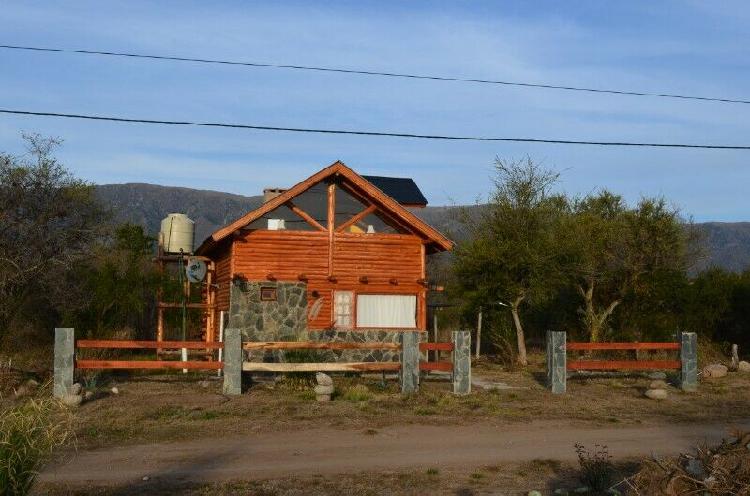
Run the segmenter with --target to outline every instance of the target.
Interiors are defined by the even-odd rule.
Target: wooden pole
[[[482,308],[480,307],[478,315],[477,323],[476,344],[476,348],[475,357],[478,359],[480,356],[481,331],[482,329]]]
[[[332,278],[334,267],[333,268],[334,261],[333,253],[334,247],[335,216],[335,183],[331,182],[328,186],[327,193],[327,215],[328,245],[328,276]]]
[[[438,343],[438,326],[437,307],[433,307],[433,342]],[[440,355],[439,350],[434,350],[434,361],[439,361]]]
[[[224,311],[219,311],[219,342],[223,344],[224,334]],[[218,361],[222,363],[223,353],[223,349],[219,347],[218,354]],[[217,369],[217,376],[221,377],[222,373],[222,369]]]

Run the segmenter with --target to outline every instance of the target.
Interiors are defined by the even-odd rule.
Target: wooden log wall
[[[412,294],[417,296],[417,329],[426,329],[425,249],[422,240],[416,236],[384,233],[362,234],[338,232],[333,233],[333,244],[329,238],[331,233],[324,231],[280,231],[256,230],[241,232],[234,240],[232,247],[230,282],[232,277],[242,277],[254,282],[270,280],[292,282],[305,281],[308,286],[308,303],[312,304],[318,297],[323,299],[323,304],[316,318],[309,323],[310,329],[325,329],[330,327],[332,320],[332,299],[334,290],[351,290],[359,293],[382,294]],[[228,309],[228,292],[224,293],[225,269],[222,261],[217,261],[217,277],[220,281],[219,300],[219,309]],[[329,248],[332,244],[334,248],[329,258]]]

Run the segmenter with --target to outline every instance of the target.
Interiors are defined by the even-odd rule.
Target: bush
[[[580,473],[579,478],[581,482],[595,492],[603,492],[607,490],[612,486],[615,476],[615,470],[606,446],[595,445],[594,450],[590,451],[580,444],[576,443],[575,448],[580,467]]]
[[[343,400],[356,402],[367,401],[372,398],[371,392],[367,386],[361,385],[357,385],[347,389],[345,393],[341,396]]]
[[[41,466],[48,458],[54,449],[67,443],[72,435],[71,419],[56,400],[49,398],[45,399],[33,399],[20,405],[0,412],[0,496],[7,496],[28,494]]]

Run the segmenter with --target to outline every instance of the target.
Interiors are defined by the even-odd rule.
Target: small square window
[[[261,301],[277,301],[277,289],[273,287],[261,287],[260,293],[261,297]]]

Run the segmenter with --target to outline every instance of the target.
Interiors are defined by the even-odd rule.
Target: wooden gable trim
[[[277,197],[267,202],[257,209],[247,213],[230,224],[214,232],[197,251],[203,252],[214,244],[257,219],[288,202],[318,183],[335,174],[339,174],[383,207],[384,213],[407,226],[410,231],[417,231],[444,250],[450,250],[453,246],[453,242],[436,230],[407,210],[400,204],[352,170],[341,161],[337,161],[289,189]]]

